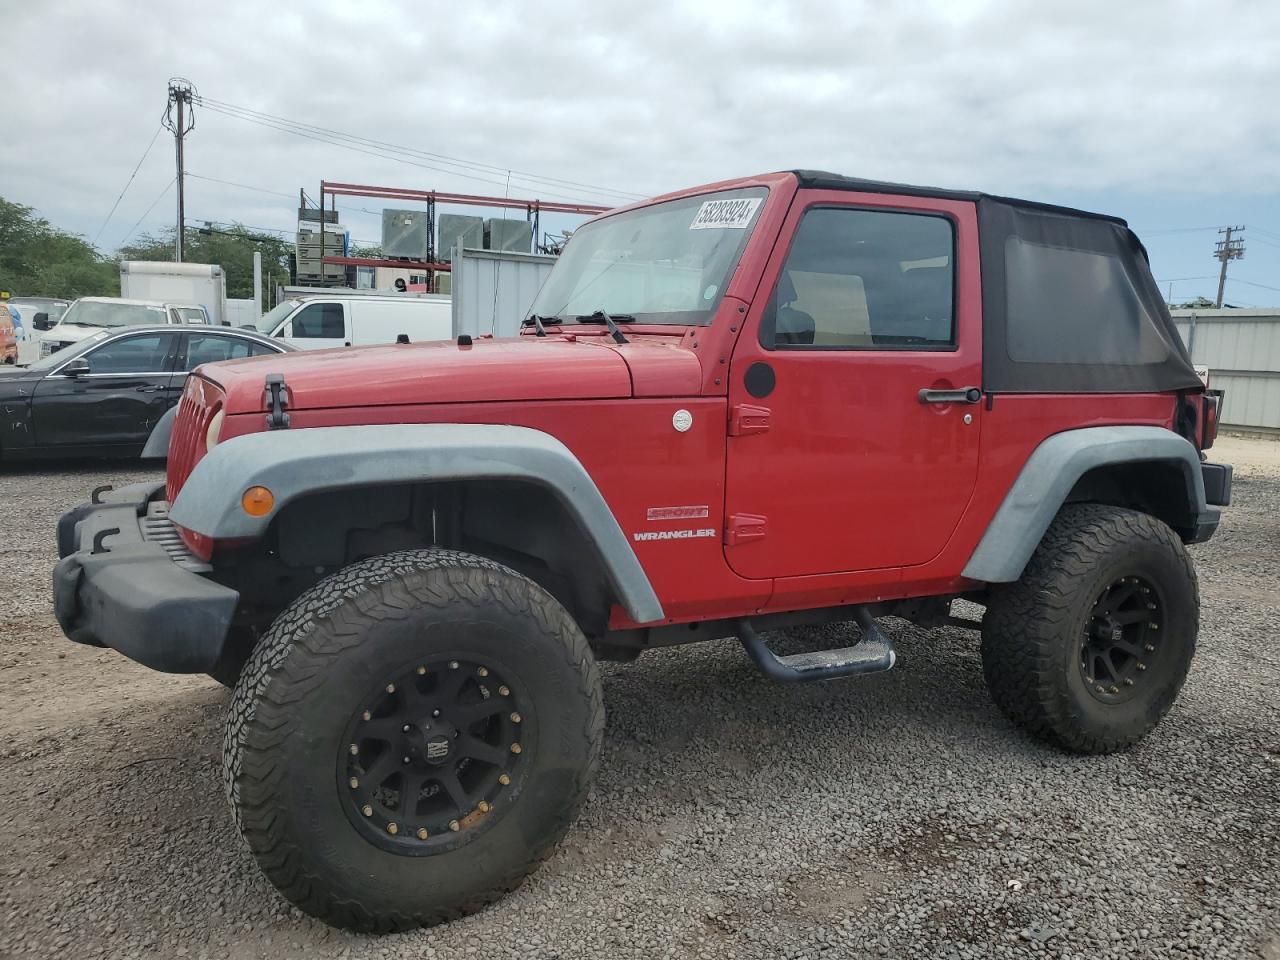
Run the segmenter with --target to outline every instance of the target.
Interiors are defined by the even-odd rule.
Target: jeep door
[[[831,191],[800,191],[754,298],[730,365],[726,508],[726,558],[736,573],[749,578],[791,577],[923,565],[939,554],[959,522],[976,483],[982,409],[974,391],[981,385],[980,297],[976,216],[973,204],[959,201]]]

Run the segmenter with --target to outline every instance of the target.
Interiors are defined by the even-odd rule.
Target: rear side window
[[[1068,364],[1159,363],[1169,357],[1169,349],[1137,291],[1123,262],[1116,254],[1035,243],[1012,235],[1005,243],[1008,315],[1007,344],[1009,357],[1016,362]]]
[[[292,338],[334,339],[345,339],[345,325],[342,305],[338,303],[308,304],[292,320]]]
[[[955,345],[954,302],[954,229],[950,220],[936,215],[817,207],[804,214],[761,327],[761,342],[766,347],[780,349],[946,349]]]
[[[247,357],[253,355],[251,348],[256,345],[244,339],[217,335],[189,334],[188,338],[187,357],[183,370],[190,371],[202,364]]]

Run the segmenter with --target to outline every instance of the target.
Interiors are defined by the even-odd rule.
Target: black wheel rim
[[[1126,702],[1150,686],[1162,656],[1163,604],[1155,585],[1140,577],[1126,576],[1115,580],[1102,591],[1093,605],[1086,623],[1080,648],[1079,667],[1086,688],[1095,699],[1110,705]]]
[[[348,725],[338,757],[339,789],[349,819],[365,837],[382,848],[409,855],[427,855],[455,848],[491,825],[518,794],[522,775],[530,760],[531,724],[518,683],[497,664],[450,658],[410,664],[380,685],[361,704]]]

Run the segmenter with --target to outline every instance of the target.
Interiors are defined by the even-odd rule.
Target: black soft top
[[[932,187],[858,178],[818,170],[793,170],[801,187],[815,189],[844,190],[853,192],[880,193],[975,202],[984,200],[995,201],[1010,206],[1055,213],[1059,215],[1094,219],[1107,221],[1127,227],[1127,221],[1118,217],[1059,205],[989,194],[983,192]]]
[[[983,386],[988,393],[1138,393],[1204,389],[1151,274],[1146,250],[1123,219],[1060,206],[987,194],[860,179],[821,171],[795,170],[801,188],[898,195],[973,202],[977,209],[983,304]]]

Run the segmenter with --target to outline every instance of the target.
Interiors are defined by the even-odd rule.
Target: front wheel
[[[565,610],[540,587],[506,567],[471,554],[415,549],[358,562],[313,587],[286,610],[258,644],[235,688],[224,744],[224,779],[237,821],[264,873],[297,907],[329,923],[356,929],[386,931],[436,923],[477,909],[513,889],[566,832],[585,797],[598,760],[603,728],[602,686],[587,642]]]
[[[1019,581],[992,588],[982,632],[982,660],[989,692],[1003,713],[1034,736],[1077,753],[1104,753],[1127,747],[1144,737],[1170,709],[1182,686],[1195,651],[1199,611],[1197,580],[1190,558],[1176,534],[1159,519],[1132,510],[1097,504],[1066,505],[1050,526]]]

